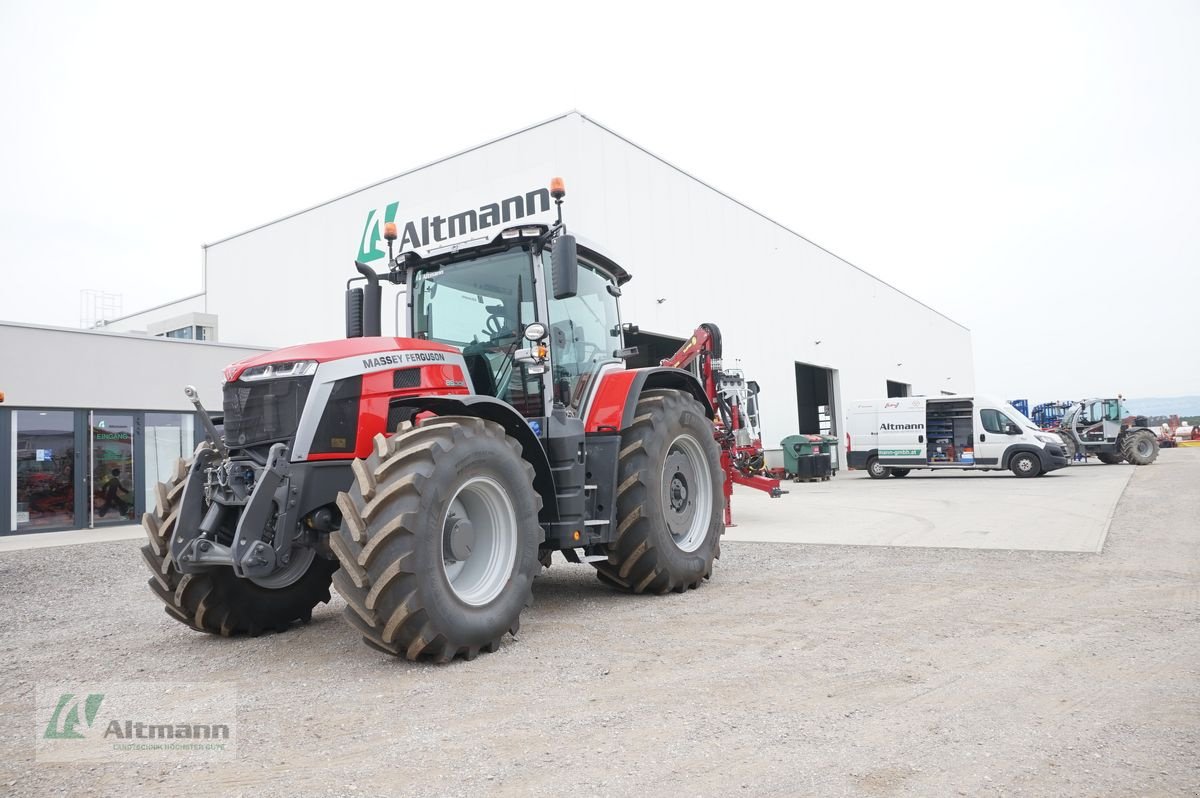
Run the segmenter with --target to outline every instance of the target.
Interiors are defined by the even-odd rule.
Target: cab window
[[[616,360],[613,352],[621,347],[620,328],[616,299],[610,292],[611,277],[583,262],[579,265],[578,293],[572,298],[550,301],[549,308],[551,358],[555,399],[577,410],[587,393],[589,384],[603,363]],[[548,273],[551,267],[548,253],[544,262]]]
[[[981,409],[980,413],[983,428],[987,432],[997,434],[1005,434],[1007,425],[1014,424],[1008,417],[999,411],[992,409]]]

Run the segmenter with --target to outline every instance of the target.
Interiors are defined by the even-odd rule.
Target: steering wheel
[[[500,337],[507,332],[506,318],[496,314],[490,314],[486,320],[484,332],[491,338],[495,339]]]

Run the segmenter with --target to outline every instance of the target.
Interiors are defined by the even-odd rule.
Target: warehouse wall
[[[716,322],[723,333],[726,366],[739,359],[749,378],[760,382],[764,443],[769,447],[796,430],[795,361],[836,369],[840,431],[848,401],[886,396],[887,379],[912,384],[914,394],[971,393],[974,381],[970,333],[966,328],[582,117],[573,118],[585,157],[572,177],[571,214],[580,230],[596,230],[613,257],[634,275],[624,296],[624,318],[654,332],[685,336],[700,322]]]
[[[343,290],[360,247],[369,213],[398,201],[398,219],[451,213],[545,184],[552,175],[563,175],[569,188],[565,214],[570,230],[595,243],[634,275],[623,297],[624,317],[648,331],[684,337],[701,321],[717,322],[724,334],[727,366],[737,361],[761,385],[765,441],[770,446],[796,429],[795,361],[837,369],[837,401],[841,415],[850,400],[886,396],[887,379],[911,384],[917,394],[968,393],[974,389],[970,332],[944,316],[661,161],[575,112],[207,247],[205,255],[208,312],[219,315],[222,340],[277,346],[343,336]],[[392,330],[393,291],[385,293],[385,333]]]

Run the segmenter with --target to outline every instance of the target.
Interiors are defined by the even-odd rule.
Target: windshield
[[[1035,431],[1040,431],[1040,428],[1031,420],[1010,404],[1006,403],[1004,407],[1005,412],[1010,418],[1014,418],[1022,426]]]
[[[475,392],[500,398],[522,411],[540,406],[540,380],[529,380],[522,367],[513,365],[512,354],[522,343],[523,326],[537,320],[531,255],[521,248],[473,260],[418,272],[413,277],[412,337],[450,344],[463,350]],[[526,415],[541,415],[538,411]]]

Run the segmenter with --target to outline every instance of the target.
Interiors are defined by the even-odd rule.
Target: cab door
[[[975,448],[975,464],[984,467],[1001,467],[1004,452],[1014,440],[1019,440],[1019,435],[1009,435],[1008,431],[1010,427],[1020,428],[1015,421],[998,409],[983,407],[977,409],[978,414],[977,425],[978,433]]]
[[[878,415],[879,421],[878,442],[880,462],[896,467],[926,465],[926,432],[925,401],[920,399],[899,398],[884,402]]]

